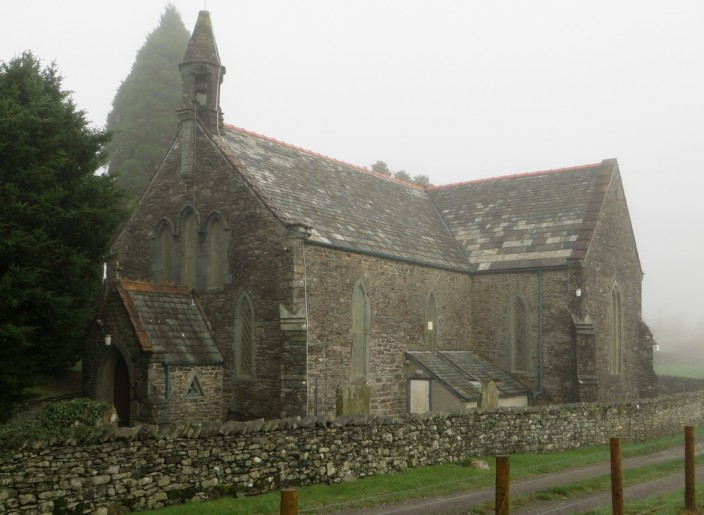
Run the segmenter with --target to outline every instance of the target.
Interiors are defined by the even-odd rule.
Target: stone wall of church
[[[393,415],[405,413],[407,409],[407,387],[404,375],[404,352],[408,350],[426,350],[426,305],[429,293],[433,291],[437,300],[438,310],[437,345],[439,349],[470,349],[471,315],[469,296],[471,278],[467,275],[355,253],[346,252],[309,244],[305,246],[309,331],[308,362],[308,413],[335,414],[335,395],[337,387],[350,383],[351,361],[352,296],[355,287],[361,279],[368,294],[370,306],[369,362],[368,384],[371,388],[371,413]]]
[[[616,174],[606,195],[603,208],[596,226],[589,252],[584,262],[584,280],[586,293],[583,308],[592,317],[596,334],[595,343],[596,369],[599,385],[598,400],[605,402],[617,399],[628,399],[637,398],[641,392],[647,392],[648,386],[640,383],[644,381],[655,385],[654,373],[647,374],[642,371],[652,371],[652,343],[641,334],[641,296],[642,274],[621,179]],[[620,296],[622,316],[622,359],[621,372],[616,374],[609,373],[609,348],[611,340],[611,292],[617,282]]]
[[[225,359],[225,375],[223,383],[223,412],[221,418],[248,419],[259,417],[273,418],[281,415],[281,368],[279,304],[289,304],[298,286],[291,284],[294,257],[287,247],[287,231],[260,202],[214,146],[198,135],[195,174],[188,178],[181,176],[181,155],[178,143],[172,148],[113,247],[119,261],[111,266],[111,276],[118,267],[120,276],[133,279],[154,280],[154,261],[155,229],[164,216],[172,222],[178,238],[179,219],[184,208],[195,206],[199,229],[199,264],[197,296],[207,316],[216,341]],[[234,358],[233,344],[236,301],[244,291],[250,296],[254,312],[255,358],[253,379],[238,379],[232,374]],[[206,280],[208,261],[203,259],[206,221],[215,214],[224,220],[227,244],[227,269],[222,287],[208,289]],[[305,370],[305,355],[298,357]]]
[[[573,326],[570,310],[575,302],[573,288],[574,270],[566,268],[527,272],[484,273],[475,275],[472,282],[471,299],[473,318],[472,347],[478,354],[505,370],[510,371],[508,314],[509,302],[514,294],[520,293],[528,304],[529,336],[529,368],[524,372],[511,373],[534,392],[539,392],[542,374],[543,393],[534,398],[536,402],[564,403],[574,401],[574,385],[575,369],[573,351]],[[541,365],[539,357],[541,338],[543,347],[543,357]],[[542,303],[542,320],[539,316]]]

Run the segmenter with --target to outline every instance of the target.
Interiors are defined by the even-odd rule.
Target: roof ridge
[[[431,186],[426,187],[429,190],[437,190],[473,184],[492,182],[511,179],[541,175],[575,171],[604,165],[604,161],[600,161],[602,162],[550,169],[541,170],[529,172],[522,172],[511,174],[497,176],[453,183],[443,185]]]
[[[226,123],[225,127],[233,130],[259,138],[269,142],[277,144],[299,152],[307,154],[314,157],[320,158],[333,163],[342,165],[360,172],[374,176],[422,191],[427,188],[398,179],[392,176],[388,176],[360,166],[316,152],[306,148],[291,144],[281,140],[259,133],[230,124]]]
[[[180,285],[173,283],[156,283],[142,280],[120,279],[117,283],[127,291],[131,291],[149,293],[189,294],[189,290],[187,286]]]

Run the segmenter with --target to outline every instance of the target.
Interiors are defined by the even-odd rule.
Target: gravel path
[[[339,513],[361,515],[413,515],[467,513],[474,507],[494,501],[495,492],[493,486],[450,496],[428,499],[421,499],[357,510],[346,510]],[[585,480],[595,477],[610,474],[610,464],[606,462],[548,474],[529,480],[511,483],[510,487],[511,497],[517,497],[526,495],[550,488]],[[536,502],[512,511],[513,515],[524,514],[549,514],[575,513],[604,506],[610,506],[611,502],[610,492],[577,499],[571,499],[560,502]],[[684,487],[684,469],[682,473],[624,489],[624,498],[626,502],[648,498]],[[685,457],[683,448],[675,448],[666,451],[622,460],[623,470],[650,466]],[[697,468],[696,478],[703,478],[704,468]],[[704,452],[702,447],[698,445],[697,454]]]

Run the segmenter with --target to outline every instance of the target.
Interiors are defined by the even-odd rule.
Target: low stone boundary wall
[[[68,442],[30,442],[18,450],[4,449],[0,457],[0,513],[33,512],[42,513],[65,510],[107,512],[109,507],[119,505],[134,509],[154,508],[196,497],[206,497],[216,494],[255,493],[286,486],[336,482],[443,462],[454,462],[473,456],[555,451],[608,443],[610,436],[629,440],[642,440],[680,432],[684,425],[697,425],[704,420],[704,391],[637,402],[608,405],[585,404],[469,411],[449,414],[413,415],[401,418],[380,417],[324,419],[315,418],[197,424],[168,427],[105,428],[95,433],[92,443],[79,445]]]

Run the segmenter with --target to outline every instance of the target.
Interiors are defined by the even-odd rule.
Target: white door
[[[430,411],[430,381],[424,379],[420,380],[414,379],[409,380],[410,400],[410,413],[425,413]]]

